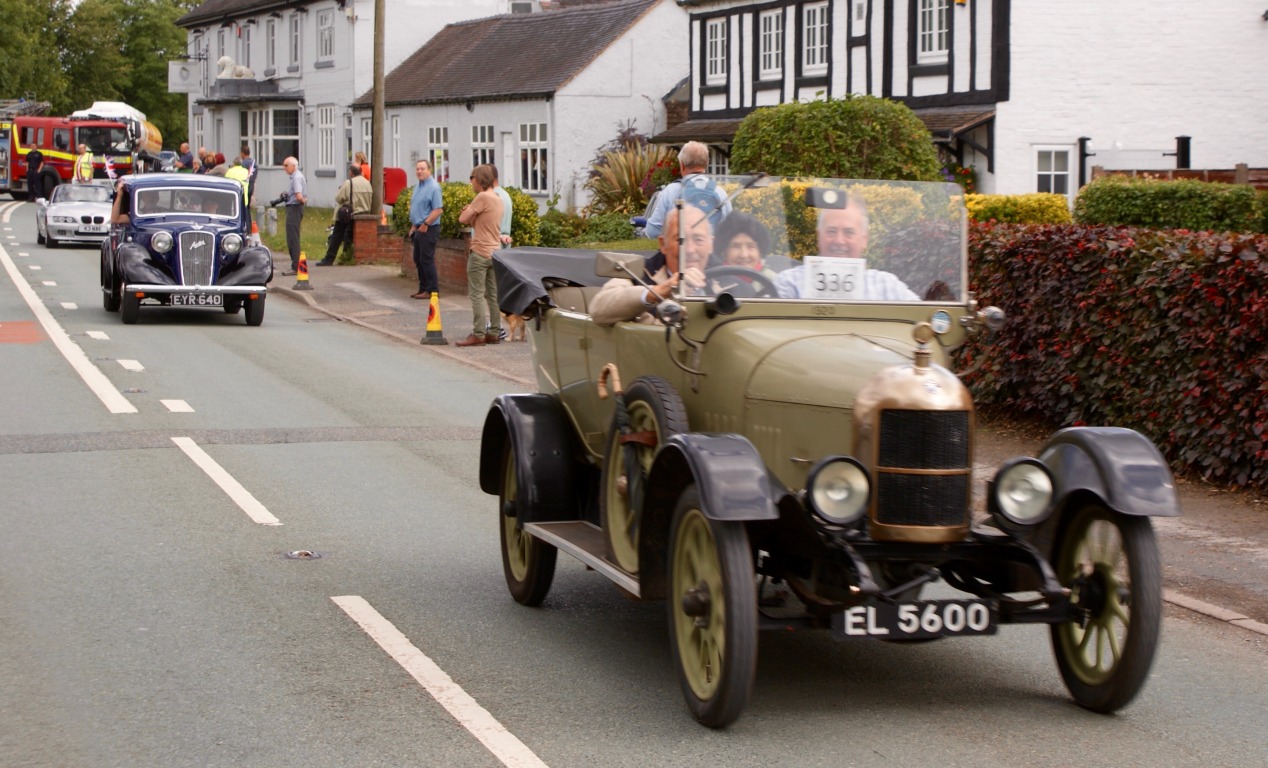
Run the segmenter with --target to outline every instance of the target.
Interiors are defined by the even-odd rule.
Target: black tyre
[[[37,223],[37,244],[42,245],[46,244],[46,239],[43,228],[41,228]]]
[[[1159,641],[1162,607],[1160,558],[1149,518],[1125,516],[1096,503],[1079,508],[1063,525],[1055,547],[1054,565],[1060,582],[1071,589],[1074,603],[1089,610],[1090,616],[1085,628],[1072,621],[1051,626],[1050,633],[1057,664],[1063,679],[1074,700],[1083,708],[1102,713],[1114,712],[1132,700],[1144,685]]]
[[[121,287],[110,268],[103,263],[102,270],[102,286],[103,308],[109,312],[117,312],[120,310],[121,298]]]
[[[639,571],[638,544],[645,481],[658,448],[669,436],[689,430],[685,407],[672,385],[658,377],[639,377],[623,393],[631,436],[642,439],[628,444],[620,442],[621,432],[615,421],[609,431],[600,500],[601,524],[604,532],[606,558],[628,573],[635,574]]]
[[[134,291],[123,291],[121,297],[121,319],[124,324],[134,324],[138,322],[140,306],[140,299]]]
[[[752,691],[756,671],[758,618],[755,574],[747,533],[743,523],[710,520],[704,514],[696,486],[688,486],[681,495],[674,514],[671,539],[668,610],[672,654],[686,703],[696,720],[710,728],[723,728],[736,720],[745,708]]]
[[[264,317],[266,295],[261,294],[255,298],[247,298],[244,302],[246,323],[249,326],[258,326],[262,324]]]
[[[60,247],[60,241],[54,238],[50,235],[45,236],[45,244],[48,248],[53,249]]]
[[[521,604],[533,607],[540,605],[547,595],[552,584],[556,566],[557,548],[520,530],[514,515],[514,505],[518,495],[518,483],[512,446],[508,438],[504,448],[502,464],[502,487],[499,498],[500,538],[505,580],[512,597]]]

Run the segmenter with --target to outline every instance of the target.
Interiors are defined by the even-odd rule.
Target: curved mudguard
[[[502,482],[501,469],[502,453],[508,442],[515,455],[518,488],[516,514],[521,523],[579,519],[574,473],[573,427],[562,405],[554,398],[545,394],[510,394],[497,397],[490,407],[483,429],[481,445],[479,478],[481,490],[494,495],[500,493]]]
[[[117,256],[118,268],[124,284],[159,285],[174,285],[176,280],[169,267],[162,261],[153,257],[147,249],[134,243],[127,243],[118,248]]]
[[[268,249],[261,247],[251,247],[243,250],[235,261],[222,267],[217,284],[224,286],[255,285],[264,286],[272,279],[273,273],[272,255]]]
[[[693,481],[698,486],[705,516],[716,520],[739,521],[777,520],[779,514],[772,497],[772,488],[765,464],[756,449],[747,438],[738,434],[683,433],[672,435],[659,450],[649,473],[648,490],[644,508],[673,510],[682,488]]]
[[[1111,427],[1073,427],[1058,431],[1049,439],[1039,458],[1053,473],[1057,504],[1060,509],[1073,494],[1090,491],[1112,509],[1123,514],[1139,516],[1179,516],[1180,509],[1171,472],[1164,458],[1150,440],[1134,430]]]

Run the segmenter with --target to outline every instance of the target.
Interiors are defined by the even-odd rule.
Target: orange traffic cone
[[[301,251],[298,264],[297,273],[297,281],[293,290],[313,290],[309,280],[308,266],[305,252]]]
[[[259,231],[258,224],[252,219],[249,240],[254,247],[260,245]]]
[[[430,298],[427,323],[425,336],[419,342],[425,345],[448,345],[447,341],[443,335],[440,311],[437,292],[432,292]]]

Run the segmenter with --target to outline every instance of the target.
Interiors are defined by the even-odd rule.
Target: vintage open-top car
[[[824,627],[842,639],[909,641],[994,633],[1002,623],[1047,623],[1061,677],[1078,705],[1106,713],[1126,705],[1143,686],[1158,642],[1161,613],[1161,565],[1149,517],[1180,513],[1169,468],[1149,439],[1122,428],[1078,427],[1055,432],[1038,456],[1005,461],[976,500],[973,491],[975,412],[972,396],[953,370],[952,350],[1003,323],[1001,311],[979,308],[967,288],[966,212],[958,186],[931,183],[733,178],[718,181],[733,199],[699,215],[680,207],[680,280],[674,297],[657,305],[643,288],[634,291],[657,317],[610,322],[611,292],[644,277],[642,255],[514,249],[496,255],[502,309],[526,316],[539,393],[502,395],[494,401],[482,429],[481,489],[498,497],[505,580],[514,599],[529,606],[541,605],[552,583],[558,550],[574,556],[635,598],[667,600],[672,653],[685,699],[699,722],[721,728],[740,716],[753,688],[759,628]]]
[[[105,310],[120,311],[124,324],[136,323],[143,305],[216,308],[233,315],[245,307],[246,324],[258,327],[263,321],[268,282],[273,276],[272,258],[268,248],[248,245],[248,215],[241,185],[232,179],[186,174],[149,174],[123,177],[114,200],[109,235],[101,247],[101,285]]]
[[[61,184],[55,187],[50,198],[38,205],[36,211],[37,243],[53,248],[69,243],[99,243],[106,238],[109,230],[113,188],[108,181],[96,181],[84,184]]]

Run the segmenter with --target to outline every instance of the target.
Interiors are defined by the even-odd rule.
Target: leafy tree
[[[938,181],[940,165],[928,130],[909,108],[901,104],[876,97],[851,95],[843,99],[803,103],[797,102],[755,110],[744,119],[736,133],[730,160],[731,170],[740,173],[762,171],[779,176],[817,176],[843,178]]]
[[[69,0],[0,0],[0,59],[4,64],[0,68],[0,98],[17,98],[25,95],[53,103],[62,99],[67,87],[66,76],[60,65],[57,32],[59,26],[70,13]]]

